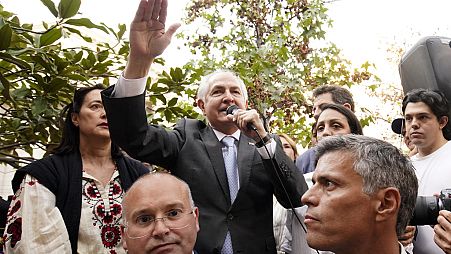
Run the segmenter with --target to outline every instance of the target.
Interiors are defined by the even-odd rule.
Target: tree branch
[[[8,149],[13,147],[27,145],[36,144],[36,141],[30,141],[28,142],[16,143],[7,145],[5,146],[0,146],[0,150]]]

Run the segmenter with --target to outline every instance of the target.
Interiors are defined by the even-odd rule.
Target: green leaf
[[[108,58],[109,52],[108,50],[104,50],[99,52],[98,51],[97,58],[99,62],[101,62],[105,61]]]
[[[181,68],[171,68],[170,73],[171,77],[173,81],[178,82],[182,81],[184,77],[183,76],[183,70],[182,72]]]
[[[24,69],[31,69],[31,66],[26,62],[18,58],[16,58],[11,55],[6,53],[1,53],[0,51],[0,59],[2,59],[6,61],[14,64]]]
[[[64,26],[64,28],[71,32],[76,34],[83,38],[85,41],[91,43],[93,41],[92,38],[88,37],[89,36],[84,36],[79,30],[69,27]]]
[[[103,26],[97,25],[91,22],[91,20],[87,18],[81,18],[79,19],[70,19],[65,22],[67,24],[77,26],[81,26],[89,28],[95,28],[103,31],[108,34],[109,34],[108,30]]]
[[[52,0],[41,0],[41,1],[49,10],[53,15],[54,17],[58,17],[58,12],[55,6],[55,5]]]
[[[12,30],[10,26],[7,24],[0,28],[0,50],[4,50],[8,49],[11,43],[12,34]]]
[[[33,102],[31,107],[32,113],[35,116],[37,116],[44,112],[47,108],[47,102],[41,97],[37,97]]]
[[[83,56],[83,51],[81,51],[76,54],[74,56],[72,60],[72,63],[78,63],[81,59]]]
[[[54,79],[48,84],[46,91],[47,90],[46,92],[55,92],[59,90],[63,87],[67,85],[67,83],[68,83],[66,79],[63,79],[58,77]]]
[[[61,28],[55,28],[40,36],[40,47],[46,46],[51,44],[60,39],[62,35],[62,31]]]
[[[61,0],[58,6],[59,16],[60,17],[64,19],[72,17],[77,14],[81,4],[81,0]]]
[[[3,89],[1,92],[2,95],[8,100],[12,100],[9,90],[10,88],[10,82],[3,76],[1,72],[0,73],[0,84],[2,85]]]
[[[168,103],[168,107],[172,107],[175,106],[178,100],[178,98],[176,97],[174,98],[172,98]]]
[[[120,24],[118,25],[119,29],[119,32],[117,34],[118,39],[121,40],[126,30],[126,25],[124,24]]]

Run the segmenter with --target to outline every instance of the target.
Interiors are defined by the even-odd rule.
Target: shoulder
[[[201,129],[206,127],[207,126],[206,123],[200,120],[196,119],[185,118],[181,118],[177,123],[178,126],[184,126],[188,128],[196,128]]]
[[[127,165],[127,169],[130,171],[131,170],[135,171],[139,174],[137,175],[142,175],[150,172],[149,168],[148,168],[141,162],[128,156],[123,155],[123,156],[120,157],[125,163]]]
[[[57,184],[58,180],[58,176],[62,175],[61,172],[68,169],[63,165],[66,165],[69,156],[63,155],[52,155],[36,161],[32,163],[17,170],[13,178],[12,183],[14,191],[17,190],[25,175],[30,175],[35,178],[50,190],[54,190],[54,189]]]

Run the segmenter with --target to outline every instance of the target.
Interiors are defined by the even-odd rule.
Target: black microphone
[[[232,115],[239,109],[237,105],[233,104],[234,105],[230,105],[226,110],[226,114],[228,115]],[[246,123],[248,124],[246,125],[249,130],[252,130],[257,131],[257,129],[253,124],[249,122],[250,123]]]

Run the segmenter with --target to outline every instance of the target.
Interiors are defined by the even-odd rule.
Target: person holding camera
[[[425,89],[416,89],[411,91],[403,98],[402,109],[405,118],[406,128],[406,134],[418,151],[417,154],[411,157],[419,182],[418,196],[432,196],[444,189],[450,188],[451,170],[451,164],[449,164],[449,156],[451,153],[451,142],[447,141],[451,138],[451,127],[449,123],[449,105],[445,96],[442,92]],[[436,226],[436,233],[431,226],[417,226],[418,233],[414,241],[414,254],[442,254],[447,245],[441,240],[446,234],[440,229],[449,228],[449,223],[442,220],[446,217],[439,217],[441,223]]]
[[[435,232],[434,240],[435,242],[445,253],[450,254],[451,252],[451,213],[450,211],[442,210],[439,214],[438,219],[437,217],[438,224],[434,226],[434,234]]]

